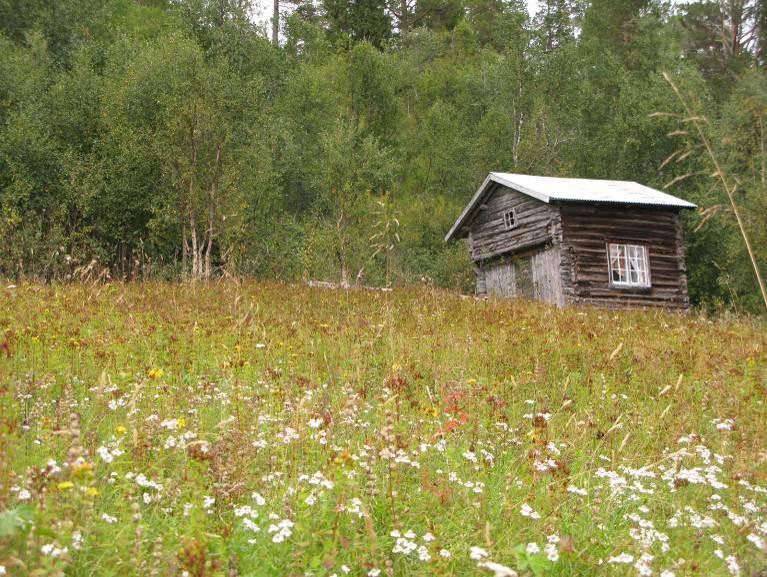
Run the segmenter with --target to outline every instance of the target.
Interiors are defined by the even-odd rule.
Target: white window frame
[[[609,281],[612,286],[624,288],[647,288],[651,287],[649,251],[647,246],[627,243],[607,243],[607,252]],[[619,266],[616,270],[614,263],[617,259]],[[614,279],[614,272],[617,272],[618,280]]]
[[[516,209],[511,209],[503,212],[503,218],[505,230],[510,230],[517,227],[517,216]]]

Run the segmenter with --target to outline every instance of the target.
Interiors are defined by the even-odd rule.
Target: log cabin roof
[[[487,197],[498,184],[511,188],[547,204],[556,203],[572,203],[645,206],[679,209],[695,209],[696,205],[676,197],[632,181],[602,180],[536,176],[507,173],[491,172],[484,181],[445,237],[446,241],[466,235],[465,225],[472,220]]]

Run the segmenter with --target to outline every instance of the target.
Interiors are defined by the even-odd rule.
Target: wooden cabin
[[[545,177],[502,173],[490,173],[445,237],[446,241],[466,237],[476,276],[477,295],[493,295],[543,300],[557,305],[586,304],[614,307],[659,307],[685,309],[689,306],[685,265],[683,227],[680,210],[696,208],[694,204],[634,182]]]

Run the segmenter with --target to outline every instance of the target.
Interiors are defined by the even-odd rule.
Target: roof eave
[[[504,178],[500,173],[490,172],[444,238],[444,242],[448,242],[457,238],[462,238],[466,236],[462,231],[478,205],[482,200],[488,189],[490,183],[493,182],[517,191],[548,204],[596,204],[618,206],[633,206],[672,209],[684,209],[693,210],[699,208],[694,204],[680,199],[680,203],[659,204],[653,203],[607,201],[574,199],[553,198],[538,191],[533,190]]]
[[[485,194],[490,183],[494,182],[501,185],[515,190],[546,203],[550,203],[550,198],[540,193],[518,185],[505,179],[495,172],[490,172],[463,211],[444,238],[444,242],[448,242],[456,238],[462,238],[461,231],[470,216]]]
[[[558,198],[551,200],[552,204],[567,204],[590,205],[630,206],[635,207],[641,207],[665,209],[680,209],[694,210],[698,208],[696,204],[685,201],[681,201],[685,204],[679,203],[674,204],[668,203],[636,202],[610,201],[606,200],[591,200]]]
[[[492,180],[493,173],[490,173],[485,179],[453,225],[444,238],[444,242],[448,242],[456,238],[461,238],[457,235],[461,230],[466,220],[476,204],[482,196],[487,186]]]

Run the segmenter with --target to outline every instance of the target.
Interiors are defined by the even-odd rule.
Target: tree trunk
[[[221,143],[218,143],[216,149],[216,155],[211,186],[209,191],[208,202],[208,218],[207,241],[205,250],[204,271],[203,275],[206,280],[211,277],[212,268],[211,264],[212,258],[212,247],[213,241],[216,235],[215,226],[215,213],[218,185],[219,170],[222,148]]]
[[[274,46],[278,46],[279,40],[279,25],[280,13],[279,15],[280,0],[273,0],[273,7],[272,30],[272,43]]]
[[[193,280],[199,279],[200,273],[200,244],[198,240],[196,211],[194,205],[194,196],[195,176],[197,157],[197,150],[195,133],[196,125],[196,105],[192,113],[192,118],[189,127],[190,169],[187,202],[190,234],[191,238],[191,250],[192,266],[191,275]]]

